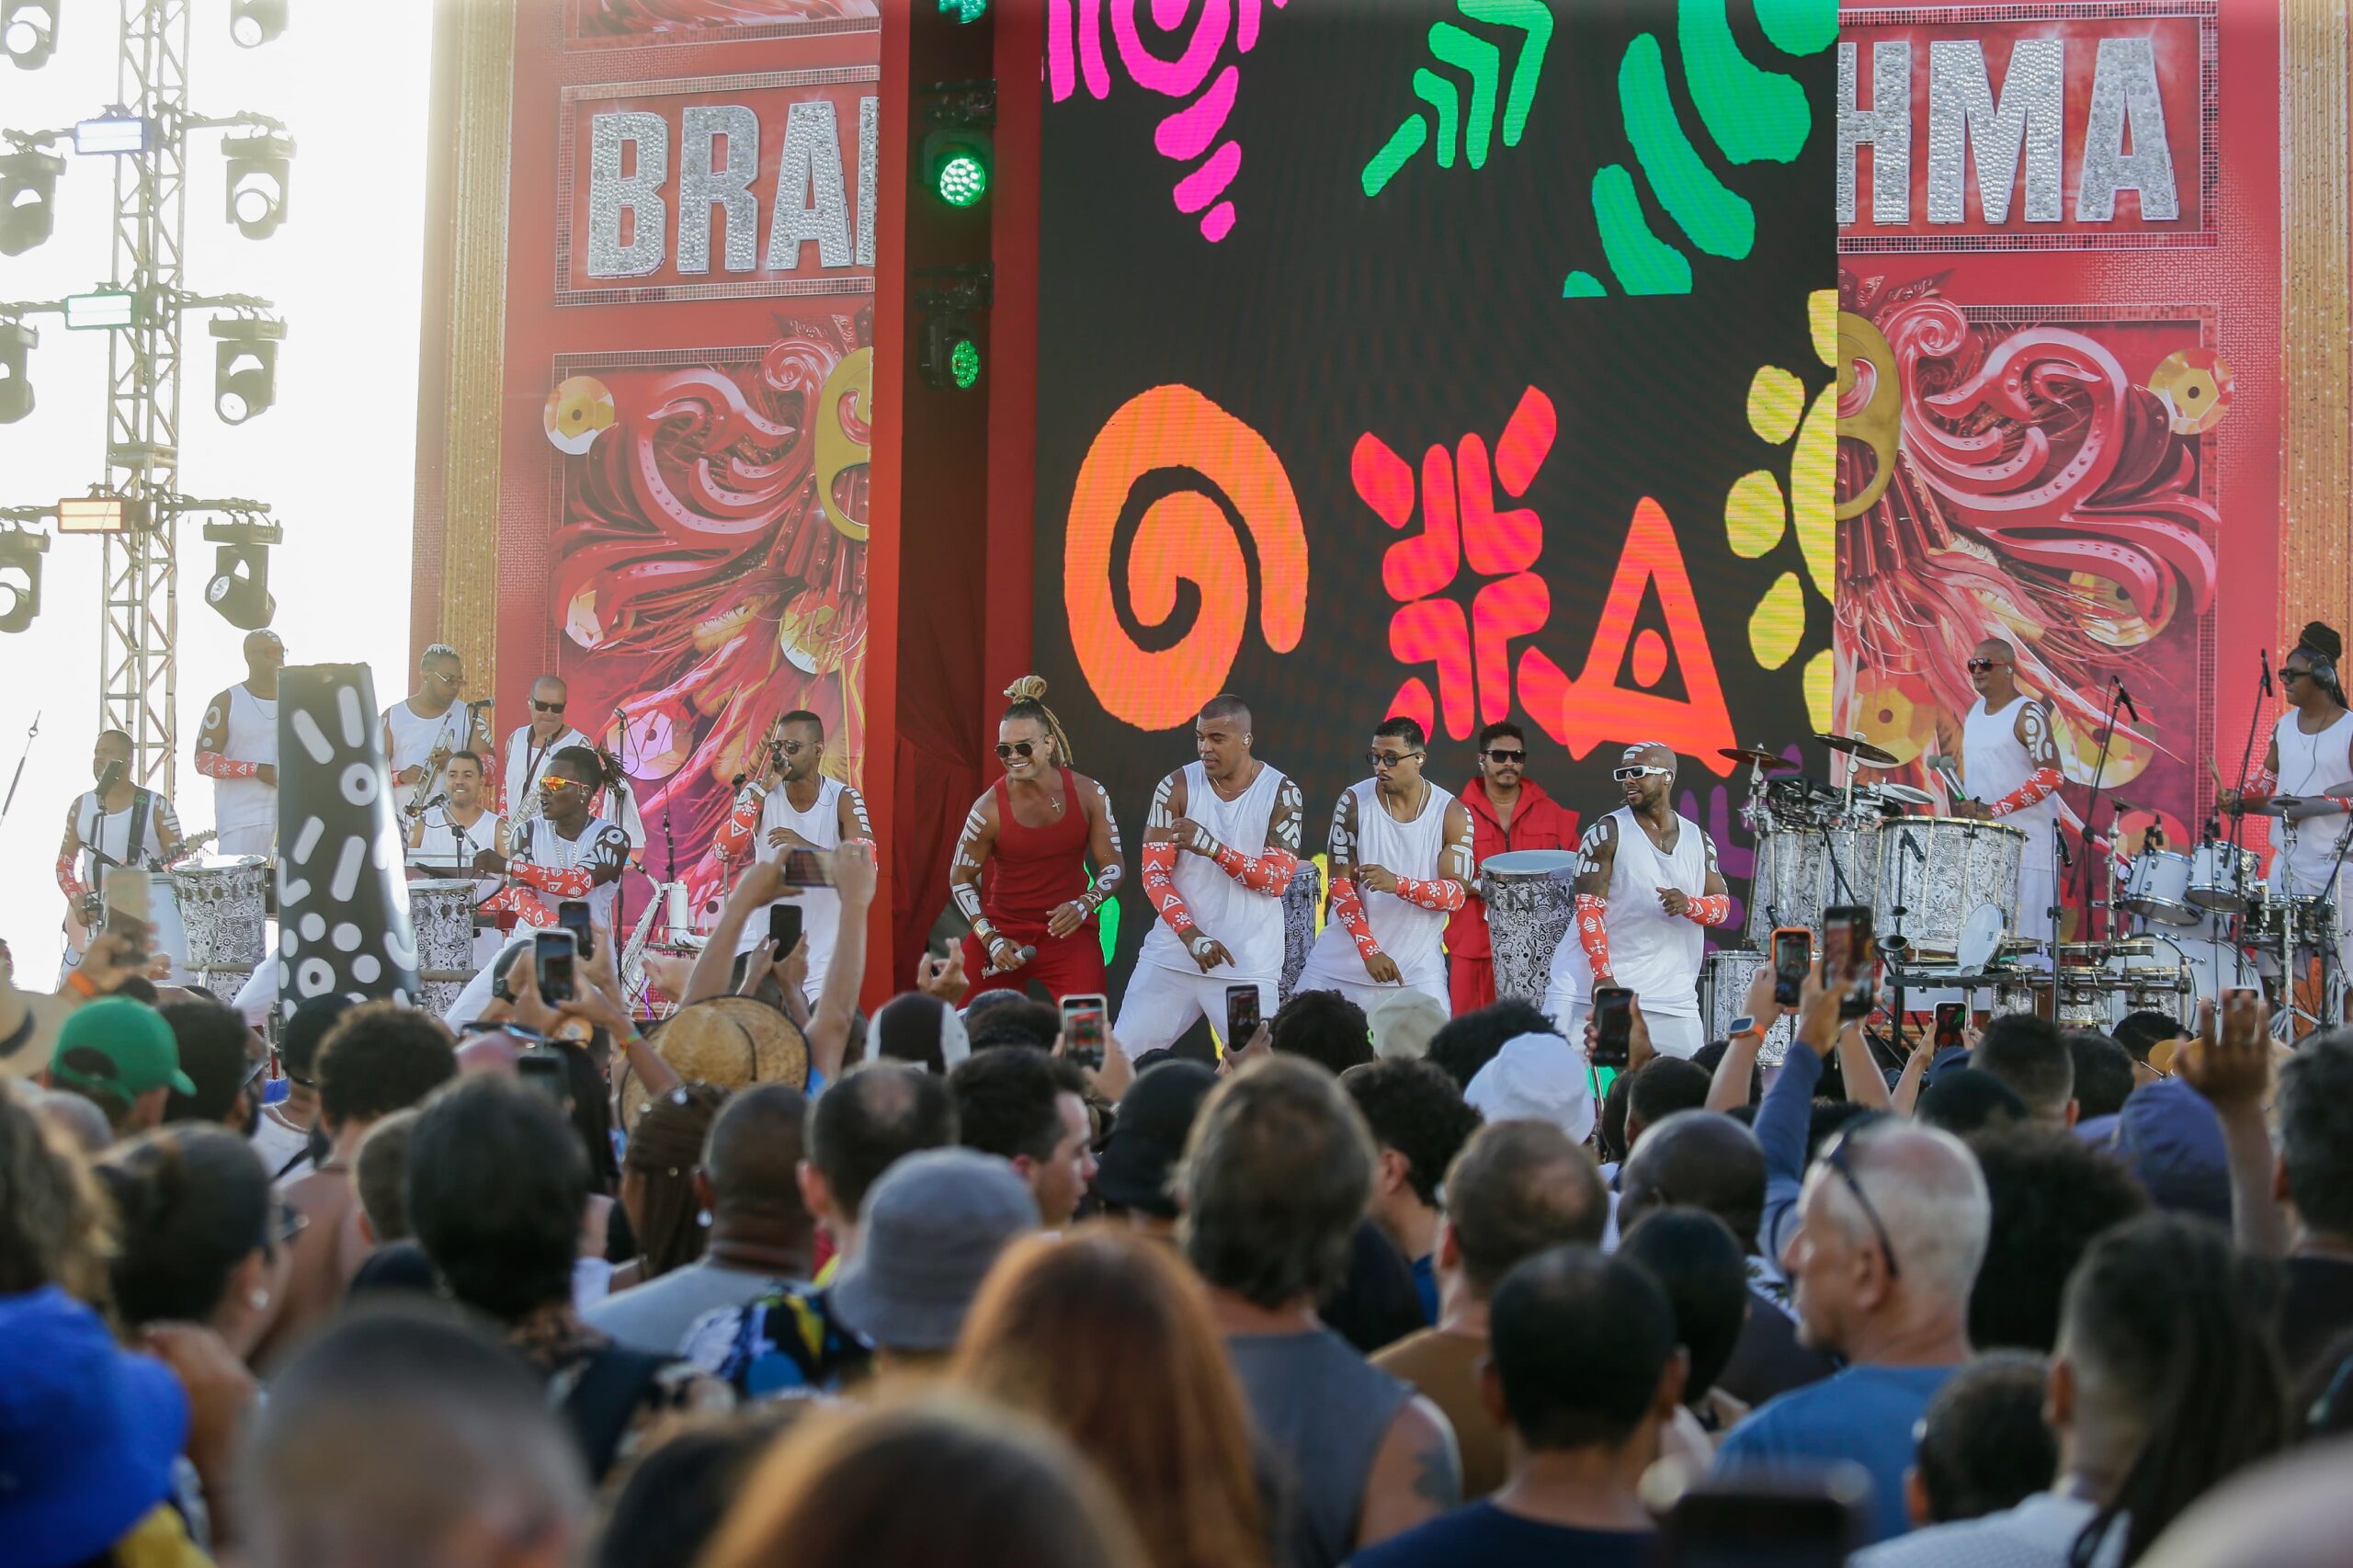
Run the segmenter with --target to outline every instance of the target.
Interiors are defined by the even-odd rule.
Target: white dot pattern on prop
[[[330,994],[404,1000],[416,994],[415,950],[405,886],[398,878],[397,840],[369,673],[359,665],[290,667],[280,676],[280,818],[289,830],[280,868],[279,906],[284,960],[279,968],[280,1007],[287,1014],[303,998]]]

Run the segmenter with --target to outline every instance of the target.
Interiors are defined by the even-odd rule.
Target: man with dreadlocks
[[[1006,690],[1012,701],[1001,721],[996,752],[1005,776],[975,801],[966,819],[950,869],[950,894],[972,927],[963,941],[963,966],[978,988],[1022,988],[1036,979],[1056,997],[1105,991],[1106,969],[1097,927],[1098,908],[1116,896],[1123,877],[1122,851],[1108,793],[1098,782],[1071,770],[1071,748],[1062,724],[1043,703],[1046,682],[1027,676]]]
[[[1569,1040],[1580,1042],[1595,989],[1620,986],[1633,990],[1656,1051],[1688,1059],[1706,1043],[1696,994],[1704,950],[1704,929],[1728,922],[1731,901],[1712,841],[1699,825],[1677,812],[1671,804],[1677,761],[1672,748],[1656,743],[1628,747],[1613,774],[1626,803],[1594,824],[1584,837],[1573,925],[1554,952],[1544,1007]]]

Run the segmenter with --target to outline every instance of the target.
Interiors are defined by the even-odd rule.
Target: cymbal
[[[1761,747],[1728,747],[1720,749],[1719,756],[1737,763],[1745,763],[1768,770],[1789,770],[1798,766],[1776,753],[1768,751]]]
[[[2156,815],[2155,809],[2116,794],[2109,793],[2108,798],[2117,816],[2136,812],[2144,812],[2151,815]]]
[[[1831,751],[1848,756],[1860,765],[1877,767],[1897,767],[1900,761],[1893,754],[1863,740],[1834,733],[1816,733],[1813,738]]]
[[[2307,797],[2279,795],[2247,807],[2249,812],[2290,821],[2301,821],[2338,812],[2341,809],[2335,801],[2324,795]],[[2344,792],[2353,795],[2353,786],[2347,786]],[[2329,793],[2337,792],[2334,786]]]

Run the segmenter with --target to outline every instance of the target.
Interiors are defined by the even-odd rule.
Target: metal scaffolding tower
[[[190,0],[123,0],[118,88],[121,109],[150,123],[146,150],[116,159],[113,249],[114,280],[151,305],[131,327],[110,334],[107,467],[108,490],[145,506],[147,525],[108,536],[104,544],[101,726],[125,730],[133,739],[135,777],[147,787],[174,793],[176,753],[177,481],[184,252]]]

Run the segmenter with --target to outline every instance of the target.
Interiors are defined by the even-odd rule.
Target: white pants
[[[1708,1043],[1698,1015],[1683,1016],[1655,1013],[1645,1008],[1642,1014],[1656,1055],[1689,1059]],[[1581,1054],[1586,1051],[1585,1029],[1591,1007],[1562,989],[1548,989],[1542,1010],[1552,1019],[1574,1048]]]
[[[1294,988],[1295,992],[1320,990],[1338,993],[1369,1013],[1383,1000],[1405,989],[1417,990],[1432,997],[1450,1017],[1451,1001],[1442,960],[1424,970],[1404,971],[1401,983],[1381,984],[1371,982],[1353,944],[1335,944],[1312,950]],[[1326,960],[1332,952],[1343,956]],[[1354,973],[1339,972],[1344,966]]]
[[[215,842],[216,850],[221,856],[231,858],[251,856],[267,858],[274,854],[276,846],[276,827],[274,822],[219,829]]]
[[[1180,971],[1156,964],[1139,962],[1133,971],[1112,1027],[1112,1034],[1131,1060],[1147,1052],[1170,1047],[1189,1028],[1196,1018],[1207,1018],[1213,1032],[1222,1040],[1227,1018],[1226,990],[1230,985],[1251,984],[1256,987],[1261,1017],[1270,1021],[1278,1008],[1276,978]]]

